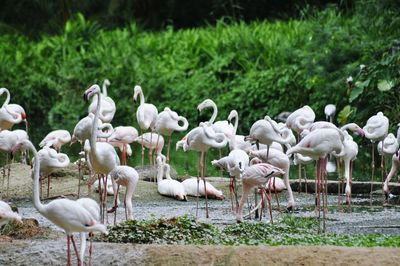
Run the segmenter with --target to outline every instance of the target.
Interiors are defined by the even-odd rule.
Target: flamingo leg
[[[342,201],[341,194],[342,194],[341,189],[341,185],[342,181],[340,168],[340,159],[338,160],[336,160],[338,176],[338,208],[340,212],[341,210],[341,205]]]
[[[258,194],[257,188],[254,189],[254,194],[255,206],[259,205],[258,204],[257,194]],[[259,216],[259,211],[258,208],[255,212],[255,219],[258,219],[260,215]]]
[[[82,263],[80,259],[76,245],[74,240],[73,235],[70,236],[74,249],[77,259],[78,263],[79,266],[83,265],[82,264]]]
[[[81,166],[82,168],[81,160],[79,157],[78,166],[78,200],[80,197],[80,187],[82,176],[82,171]],[[81,144],[81,151],[83,151],[83,148]]]
[[[71,265],[71,261],[70,248],[70,237],[71,236],[67,235],[67,265],[69,266]]]
[[[300,163],[299,162],[298,168],[299,186],[298,192],[300,195],[302,188],[302,167]]]
[[[199,200],[199,184],[200,178],[202,175],[202,158],[203,154],[202,151],[199,155],[199,168],[197,178],[197,189],[196,206],[196,220],[198,217]]]
[[[223,158],[222,157],[222,150],[220,147],[219,152],[219,159]],[[224,168],[220,167],[220,176],[223,176],[223,169]]]
[[[126,165],[127,164],[126,153],[126,146],[127,145],[123,144],[122,151],[122,158],[121,162],[122,160],[122,165]]]
[[[205,156],[204,152],[202,152],[203,169],[202,173],[202,177],[204,185],[205,200],[206,206],[206,218],[209,218],[208,205],[208,198],[206,186],[205,173],[206,169]]]
[[[91,266],[92,264],[92,259],[91,261],[92,257],[92,241],[93,233],[90,232],[89,235],[89,242],[90,240],[89,249],[89,265]]]
[[[381,180],[383,186],[384,179],[385,165],[385,158],[383,150],[383,140],[382,143],[382,148],[381,163]]]
[[[50,185],[51,179],[51,175],[48,175],[47,190],[47,199],[49,197]]]
[[[114,215],[114,226],[116,223],[117,210],[118,206],[118,198],[120,186],[118,183],[116,193],[117,196],[114,197],[114,208],[115,206]]]
[[[144,141],[142,138],[141,145],[141,156],[142,162],[141,160],[142,166],[142,171],[144,167],[144,147],[143,143]],[[143,131],[141,127],[140,131],[140,135],[143,136]]]
[[[230,196],[231,206],[231,210],[234,211],[233,195],[233,178],[234,177],[230,176],[230,182],[229,186]]]
[[[167,152],[166,162],[169,163],[170,155],[170,149],[171,143],[172,133],[169,137],[168,141]]]
[[[271,199],[271,191],[269,188],[269,194],[267,195],[267,199],[269,208],[270,218],[271,224],[273,224],[272,208]],[[265,191],[264,189],[264,193],[266,193]]]
[[[9,156],[8,152],[7,155],[7,187],[6,194],[6,198],[9,199],[9,185],[10,171]]]
[[[374,176],[375,164],[374,147],[374,143],[372,143],[372,155],[371,172],[372,172],[371,179],[371,185],[370,200],[370,204],[372,204],[372,198],[373,186]]]
[[[307,195],[308,191],[308,187],[307,178],[307,174],[305,166],[303,167],[304,171],[304,175],[305,187],[305,192]]]

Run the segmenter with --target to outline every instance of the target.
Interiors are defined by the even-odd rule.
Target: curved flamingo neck
[[[108,93],[107,95],[107,83],[105,82],[103,82],[102,91],[103,96],[106,97],[107,97]]]
[[[211,102],[211,106],[213,109],[213,113],[209,121],[210,123],[214,123],[215,120],[217,116],[218,112],[217,105],[213,102]]]
[[[8,89],[4,88],[3,88],[7,96],[6,99],[3,104],[2,107],[4,107],[4,106],[9,104],[10,98],[10,94]]]
[[[93,119],[91,134],[90,142],[91,152],[95,152],[96,148],[97,130],[96,130],[98,126],[98,120],[101,104],[100,97],[100,93],[98,90],[95,94],[96,97],[97,95],[97,104],[94,118]]]
[[[234,135],[236,135],[238,126],[238,118],[239,120],[238,115],[236,112],[232,118],[235,118],[234,129]]]
[[[39,177],[40,179],[40,160],[36,149],[30,141],[25,141],[24,143],[28,145],[28,148],[32,151],[34,158],[34,165],[33,176],[34,182],[33,201],[34,207],[41,213],[45,212],[45,208],[43,204],[41,203],[40,198]]]
[[[141,89],[139,90],[140,104],[141,105],[145,104],[144,94],[143,93]]]

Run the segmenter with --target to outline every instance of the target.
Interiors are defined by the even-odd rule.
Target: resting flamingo
[[[15,221],[22,222],[21,216],[12,211],[11,207],[5,202],[1,200],[0,201],[0,228],[4,225],[11,221]]]
[[[170,156],[171,136],[174,131],[180,131],[178,132],[186,131],[188,127],[188,122],[186,118],[182,116],[178,116],[178,114],[170,109],[169,107],[165,107],[163,111],[158,114],[155,125],[155,131],[160,134],[166,136],[168,136],[168,141],[166,161],[168,164]],[[178,123],[183,122],[182,126]]]
[[[11,132],[17,136],[17,140],[18,142],[22,142],[23,140],[27,140],[30,138],[25,130],[17,129],[18,130],[14,130]],[[28,163],[27,162],[27,151],[25,150],[21,150],[21,162],[24,164]]]
[[[292,190],[290,184],[289,179],[290,165],[290,161],[287,155],[281,151],[275,149],[271,149],[268,157],[268,154],[266,150],[250,151],[249,152],[249,156],[251,157],[255,157],[259,158],[264,162],[262,163],[267,163],[272,165],[281,169],[285,172],[283,176],[284,182],[288,192],[288,198],[287,209],[288,211],[292,211],[295,206],[295,202]]]
[[[110,123],[112,120],[114,116],[116,111],[116,107],[115,103],[112,99],[112,98],[107,95],[107,86],[111,85],[110,84],[110,82],[107,78],[103,83],[103,92],[100,96],[101,106],[99,113],[99,119],[104,123]],[[88,113],[92,113],[95,114],[97,106],[97,102],[98,100],[97,98],[93,98],[93,102],[89,105],[88,109]]]
[[[126,189],[124,200],[125,212],[125,216],[127,220],[133,220],[133,215],[132,200],[133,194],[136,189],[137,184],[139,179],[139,176],[136,170],[132,167],[124,165],[116,166],[109,174],[111,178],[114,182],[113,183],[115,193],[114,194],[114,206],[109,212],[115,211],[115,214],[119,203],[119,186],[124,186]],[[114,222],[115,224],[115,217]]]
[[[10,94],[7,88],[0,88],[0,95],[1,95],[6,92],[7,96],[7,97],[5,101],[0,109],[0,130],[7,130],[12,128],[14,124],[18,124],[22,122],[25,122],[26,132],[28,132],[28,123],[26,114],[24,108],[17,104],[9,104],[10,98]]]
[[[166,157],[160,153],[157,157],[157,164],[158,168],[157,173],[157,189],[159,194],[165,196],[174,198],[178,200],[187,201],[185,189],[181,182],[178,181],[171,178],[170,173],[170,165],[166,161]],[[166,179],[162,179],[165,173]]]
[[[365,137],[369,139],[371,141],[372,145],[372,151],[371,176],[371,194],[373,190],[373,185],[375,165],[375,159],[374,142],[382,140],[387,136],[388,132],[389,124],[389,120],[382,112],[378,112],[377,114],[373,116],[368,119],[366,124],[363,128],[363,129],[365,133]],[[383,168],[382,170],[382,180],[383,178]]]
[[[58,152],[60,152],[62,145],[63,145],[70,142],[71,141],[71,137],[70,133],[66,130],[54,130],[46,135],[46,137],[40,142],[39,146],[42,148],[46,146],[48,147],[52,147]]]
[[[145,103],[145,100],[144,95],[142,89],[138,84],[134,88],[134,94],[133,98],[135,102],[136,101],[138,96],[140,97],[140,104],[138,108],[136,113],[137,121],[141,130],[140,135],[143,135],[143,131],[145,131],[149,129],[153,132],[155,128],[155,124],[157,119],[158,113],[158,111],[155,105],[147,103]],[[142,144],[142,168],[144,164],[144,149]],[[150,159],[150,164],[152,161],[152,159]],[[152,137],[152,135],[149,136]]]
[[[250,166],[245,169],[242,175],[243,193],[237,209],[236,216],[236,221],[239,223],[243,221],[243,208],[244,204],[248,197],[250,190],[254,187],[259,187],[265,185],[269,178],[275,176],[279,176],[284,174],[284,171],[278,168],[266,163],[259,163]],[[270,208],[271,217],[272,219],[272,213]]]
[[[69,165],[70,161],[69,156],[63,153],[58,153],[56,150],[46,146],[44,147],[38,151],[38,154],[40,162],[40,176],[43,178],[47,177],[48,182],[47,187],[47,197],[49,197],[50,186],[51,178],[51,173],[58,169],[67,167]]]
[[[100,88],[96,83],[86,90],[84,94],[84,100],[87,101],[93,96],[97,96],[97,106],[95,114],[92,125],[91,136],[86,142],[86,150],[88,154],[88,162],[91,168],[94,173],[99,175],[99,180],[101,175],[103,175],[103,181],[104,187],[106,187],[107,181],[107,176],[111,170],[120,164],[118,156],[113,146],[108,143],[104,142],[96,142],[97,137],[98,119],[101,106],[100,95]],[[102,190],[105,192],[101,196],[101,221],[104,222],[104,218],[106,210],[106,196],[107,198],[106,190]]]
[[[75,201],[67,199],[57,199],[52,201],[47,204],[42,204],[39,194],[40,162],[39,157],[35,148],[29,140],[24,140],[20,145],[23,147],[31,150],[34,156],[34,161],[33,178],[34,182],[33,201],[34,206],[40,214],[59,227],[64,230],[67,236],[67,265],[71,265],[70,248],[70,241],[72,241],[78,260],[78,265],[82,265],[72,234],[75,232],[100,232],[106,234],[108,233],[106,227],[102,224],[98,223],[87,210]]]
[[[223,133],[215,133],[210,123],[205,123],[201,122],[199,126],[193,129],[180,141],[178,141],[176,145],[177,147],[182,146],[184,151],[190,150],[194,150],[200,152],[199,167],[199,175],[197,181],[198,186],[197,187],[199,190],[199,183],[200,177],[203,181],[204,185],[204,190],[206,197],[206,217],[209,218],[208,212],[207,189],[205,177],[205,158],[204,154],[207,152],[210,147],[216,148],[220,148],[225,147],[227,143],[227,139]],[[197,201],[196,218],[198,213],[198,197]],[[196,194],[199,195],[199,193]]]

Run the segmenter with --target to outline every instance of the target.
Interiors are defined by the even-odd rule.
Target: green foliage
[[[329,245],[344,246],[367,247],[377,246],[390,247],[400,247],[400,237],[377,234],[366,234],[361,235],[357,234],[350,235],[328,234],[317,234],[318,223],[315,218],[296,217],[291,215],[286,215],[274,224],[268,224],[256,222],[248,222],[224,226],[223,228],[219,228],[213,225],[198,222],[192,217],[184,216],[176,218],[142,221],[129,221],[118,224],[109,228],[109,235],[100,240],[109,241],[107,242],[153,244],[153,243],[164,244],[208,244],[235,245]]]
[[[250,23],[236,22],[228,24],[223,20],[218,21],[215,26],[183,30],[168,29],[158,33],[140,31],[135,23],[119,29],[107,30],[78,14],[66,23],[62,34],[54,36],[43,35],[39,40],[34,41],[17,34],[0,35],[0,85],[11,90],[12,97],[11,102],[19,103],[26,109],[31,126],[30,137],[36,144],[52,129],[62,128],[72,131],[76,122],[86,114],[88,106],[81,99],[84,90],[94,83],[100,83],[106,78],[111,80],[109,95],[116,101],[117,111],[112,125],[132,125],[137,127],[135,116],[137,105],[132,102],[133,88],[137,83],[142,86],[147,101],[156,105],[160,111],[167,106],[188,118],[191,128],[209,118],[210,112],[203,112],[199,117],[195,107],[204,99],[211,98],[217,103],[219,110],[218,120],[226,119],[231,109],[239,111],[240,120],[238,134],[247,134],[252,123],[268,114],[273,117],[283,111],[292,111],[308,103],[316,112],[318,120],[324,118],[322,110],[327,103],[335,103],[338,110],[342,110],[340,121],[356,122],[363,125],[367,119],[380,110],[394,122],[391,126],[392,131],[397,123],[399,104],[399,52],[400,20],[397,15],[399,8],[393,1],[358,1],[352,13],[345,14],[332,7],[322,11],[304,10],[302,19],[270,22],[262,21]],[[180,151],[174,161],[179,165],[187,157]],[[348,76],[353,76],[354,84],[349,87],[345,81]],[[77,153],[79,147],[73,146],[73,154]],[[189,171],[194,175],[194,165]],[[360,64],[367,66],[360,71]]]

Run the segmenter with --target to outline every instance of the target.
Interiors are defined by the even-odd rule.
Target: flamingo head
[[[110,86],[111,83],[110,82],[108,79],[105,79],[103,83],[103,86]]]
[[[1,95],[8,89],[5,88],[0,88],[0,95]]]
[[[237,120],[238,114],[236,110],[232,110],[229,115],[228,117],[228,121],[230,121],[231,122],[233,118],[236,118]]]
[[[99,85],[95,84],[93,85],[86,90],[83,96],[84,101],[87,102],[89,101],[90,97],[97,93],[100,93],[100,89]]]
[[[211,99],[207,99],[205,100],[197,106],[198,111],[201,112],[204,108],[211,107],[215,106],[215,104]]]
[[[142,92],[141,86],[137,85],[134,87],[134,93],[133,100],[135,101],[137,100],[137,96]]]

